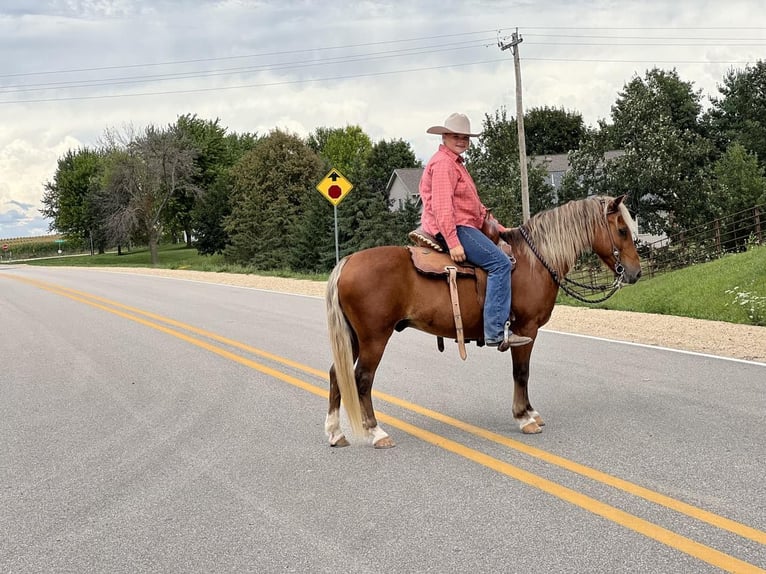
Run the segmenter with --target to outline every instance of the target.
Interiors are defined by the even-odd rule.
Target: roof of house
[[[403,185],[407,188],[410,193],[414,194],[418,193],[419,184],[424,168],[403,168],[394,170],[386,186],[386,192],[390,192],[392,186],[395,179],[399,179]]]
[[[533,156],[530,158],[532,162],[538,165],[543,165],[548,173],[567,172],[570,167],[568,159],[568,154],[554,154],[548,155]],[[624,155],[624,150],[611,150],[604,153],[604,159],[609,160]]]

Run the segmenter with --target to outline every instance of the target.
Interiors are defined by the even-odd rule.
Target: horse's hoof
[[[386,436],[373,443],[373,447],[376,449],[386,449],[394,447],[395,443],[390,437]]]
[[[542,428],[538,424],[538,423],[533,421],[528,423],[521,428],[522,433],[527,434],[537,434],[542,432]]]
[[[539,427],[545,426],[545,422],[544,421],[541,417],[540,415],[537,415],[533,417],[535,422]]]
[[[350,443],[346,438],[345,436],[341,436],[335,443],[330,443],[331,448],[332,447],[345,447],[350,445]]]

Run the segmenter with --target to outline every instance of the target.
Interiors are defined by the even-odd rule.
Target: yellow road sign
[[[342,200],[353,188],[353,184],[349,181],[336,169],[332,169],[319,184],[315,188],[321,193],[336,207]]]

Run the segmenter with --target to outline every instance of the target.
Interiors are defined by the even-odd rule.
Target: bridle
[[[625,269],[620,260],[620,251],[616,246],[609,224],[606,202],[600,199],[603,209],[604,221],[612,248],[612,254],[615,260],[614,271],[615,277],[611,285],[591,285],[580,283],[566,277],[560,278],[558,272],[552,268],[539,252],[527,229],[524,225],[519,226],[520,233],[535,255],[549,273],[557,285],[568,295],[581,302],[592,304],[600,303],[608,299],[621,288],[624,279]],[[571,285],[596,293],[608,292],[603,296],[596,299],[587,299],[572,289]]]

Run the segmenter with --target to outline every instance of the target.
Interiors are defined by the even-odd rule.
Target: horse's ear
[[[622,194],[624,195],[619,196],[613,200],[610,204],[608,209],[608,213],[616,213],[619,209],[620,204],[624,203],[627,199],[627,194]]]

